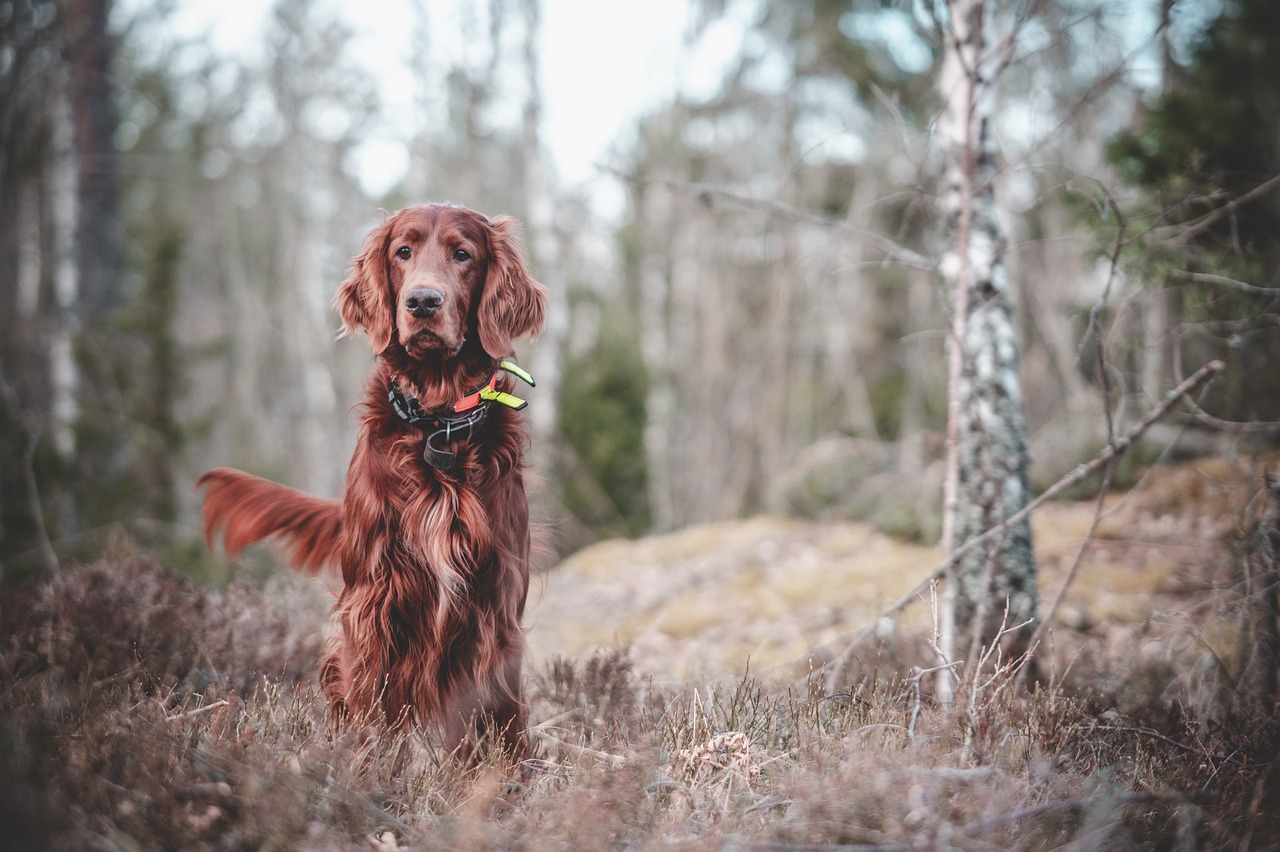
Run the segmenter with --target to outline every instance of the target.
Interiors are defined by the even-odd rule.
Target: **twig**
[[[971,837],[1002,825],[1021,822],[1029,818],[1064,810],[1082,810],[1099,801],[1112,801],[1120,805],[1143,804],[1155,802],[1194,802],[1197,797],[1176,792],[1163,793],[1164,792],[1126,792],[1104,797],[1097,796],[1066,800],[1057,800],[1030,806],[979,820],[962,826],[958,830],[962,835]]]
[[[1172,270],[1169,274],[1174,277],[1195,283],[1212,284],[1227,287],[1245,293],[1275,297],[1280,296],[1280,289],[1259,286],[1225,276],[1184,270]]]
[[[1149,728],[1126,726],[1093,725],[1070,725],[1069,729],[1084,732],[1116,732],[1133,734],[1158,740],[1193,755],[1199,756],[1207,759],[1220,758],[1223,763],[1231,763],[1243,767],[1242,761],[1233,755],[1211,755],[1203,747],[1199,750]]]
[[[1105,500],[1113,480],[1115,468],[1113,457],[1106,465],[1101,486],[1098,491],[1097,502],[1089,527],[1084,536],[1067,573],[1052,603],[1033,633],[1027,645],[1030,654],[1034,654],[1062,604],[1069,589],[1074,583],[1086,553],[1095,535],[1104,513]],[[1025,682],[1030,667],[1023,666],[1018,673],[1014,681],[1020,685]]]
[[[822,216],[770,199],[759,198],[714,185],[642,176],[602,164],[596,164],[601,170],[631,184],[645,184],[661,186],[670,190],[702,199],[721,198],[748,209],[754,209],[809,224],[832,229],[855,229],[847,220]],[[900,245],[874,230],[856,229],[862,235],[892,258],[904,264],[936,272],[937,264],[925,256]]]
[[[1205,365],[1167,394],[1165,400],[1123,436],[1107,445],[1092,461],[1081,465],[1048,488],[1037,498],[1002,522],[967,540],[939,563],[918,584],[875,617],[868,626],[856,631],[838,658],[840,666],[858,645],[869,635],[880,620],[895,615],[923,594],[934,581],[942,577],[952,562],[971,549],[1003,533],[1006,529],[1023,520],[1042,505],[1078,483],[1128,450],[1134,442],[1163,417],[1184,397],[1223,371],[1226,367],[1222,361],[1214,360]]]
[[[555,727],[560,723],[573,716],[579,712],[579,708],[574,707],[553,717],[531,726],[530,731],[536,731],[547,730]]]
[[[1210,414],[1194,401],[1188,400],[1189,413],[1200,424],[1222,432],[1233,434],[1237,436],[1256,433],[1273,434],[1280,430],[1280,421],[1229,421]],[[1175,370],[1179,367],[1175,360]]]
[[[1280,173],[1263,182],[1249,191],[1231,200],[1222,206],[1204,214],[1197,222],[1166,226],[1160,230],[1169,236],[1174,242],[1185,243],[1212,225],[1219,219],[1243,205],[1264,195],[1280,185]]]
[[[175,721],[180,719],[189,718],[219,708],[229,706],[230,702],[224,699],[204,706],[180,713],[167,716],[165,721]]]
[[[603,760],[617,766],[623,765],[626,761],[624,757],[566,742],[553,736],[544,729],[535,727],[529,730],[530,733],[551,743],[560,746],[573,752]]]
[[[1108,204],[1114,212],[1118,224],[1114,249],[1111,254],[1108,278],[1100,297],[1090,311],[1089,324],[1077,354],[1077,363],[1080,360],[1085,342],[1092,332],[1097,341],[1098,372],[1103,388],[1103,404],[1108,444],[1114,442],[1115,426],[1111,403],[1110,369],[1097,318],[1106,305],[1119,267],[1119,259],[1124,243],[1126,221],[1118,204],[1106,187],[1099,183]],[[1051,605],[1027,644],[1029,662],[1052,622],[1068,591],[1074,582],[1102,518],[1106,497],[1111,487],[1115,471],[1115,457],[1106,462],[1102,482],[1099,488],[1095,510],[1088,530],[1083,538],[1065,578]],[[1014,679],[1017,685],[1024,684],[1031,666],[1022,666]]]

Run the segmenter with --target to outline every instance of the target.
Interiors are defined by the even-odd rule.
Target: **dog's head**
[[[347,334],[364,329],[376,354],[398,345],[412,358],[420,359],[433,352],[446,359],[458,353],[469,340],[477,340],[488,354],[496,358],[509,356],[514,339],[538,333],[544,321],[546,290],[526,272],[515,238],[516,222],[503,216],[492,220],[465,208],[435,204],[402,209],[371,232],[334,300]]]

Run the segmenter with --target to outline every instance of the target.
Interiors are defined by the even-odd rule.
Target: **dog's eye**
[[[471,254],[463,249],[456,249],[453,253],[452,258],[454,262],[460,264],[465,263],[471,259]]]
[[[402,260],[408,260],[412,254],[412,249],[408,246],[401,246],[396,253],[396,257]]]

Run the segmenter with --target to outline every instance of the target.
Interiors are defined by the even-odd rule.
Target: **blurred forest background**
[[[658,0],[642,9],[680,50],[671,67],[635,67],[652,91],[597,160],[569,161],[554,116],[568,62],[579,80],[613,76],[641,34],[622,23],[568,39],[554,24],[633,5],[540,0],[333,2],[273,0],[253,27],[243,2],[206,4],[245,41],[230,48],[190,25],[194,0],[0,0],[0,834],[16,848],[634,849],[1279,849],[1280,477],[1280,381],[1280,2],[1261,0]],[[414,740],[329,725],[313,672],[331,597],[321,584],[275,569],[265,548],[234,568],[200,542],[194,481],[209,466],[232,465],[321,495],[337,495],[354,441],[352,406],[372,359],[362,340],[339,340],[330,300],[378,213],[432,199],[522,219],[529,266],[552,294],[547,331],[518,355],[539,383],[529,394],[533,510],[552,535],[530,598],[526,676],[536,753],[515,781],[459,768]],[[592,138],[639,86],[582,102]],[[371,58],[368,16],[407,37]],[[951,574],[937,606],[929,570]]]
[[[585,182],[562,180],[544,138],[540,0],[405,5],[415,50],[403,58],[416,108],[390,118],[384,83],[353,52],[353,28],[337,3],[275,0],[251,59],[220,54],[203,39],[175,36],[176,4],[117,6],[108,0],[0,1],[0,562],[7,582],[68,557],[141,547],[214,572],[197,542],[195,477],[226,463],[321,494],[337,494],[354,437],[350,406],[371,358],[360,342],[337,342],[330,300],[379,209],[438,199],[520,218],[532,270],[553,294],[548,330],[521,358],[540,382],[530,405],[537,511],[553,527],[559,556],[599,539],[760,513],[869,519],[891,533],[931,543],[939,537],[947,395],[947,299],[938,270],[944,246],[936,124],[945,97],[936,84],[943,34],[929,2],[694,0],[680,37],[692,58],[714,41],[738,40],[714,92],[677,92],[637,116]],[[996,193],[1017,330],[1035,489],[1074,469],[1207,360],[1223,359],[1227,371],[1169,432],[1151,431],[1140,461],[1168,451],[1246,454],[1274,446],[1280,426],[1280,147],[1280,8],[1270,0],[1162,0],[1120,4],[1089,0],[1033,0],[995,5],[996,33],[1012,47],[998,84]],[[384,194],[372,195],[358,173],[360,147],[407,126],[408,172]],[[426,60],[462,39],[469,43],[446,68]],[[595,197],[603,186],[623,203],[603,213]]]

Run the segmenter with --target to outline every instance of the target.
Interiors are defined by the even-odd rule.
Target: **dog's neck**
[[[480,346],[467,344],[458,354],[431,352],[421,358],[412,358],[401,347],[394,345],[380,356],[389,379],[395,381],[402,392],[415,398],[424,411],[434,411],[447,408],[485,384],[493,375],[498,365],[498,360],[484,351]]]

